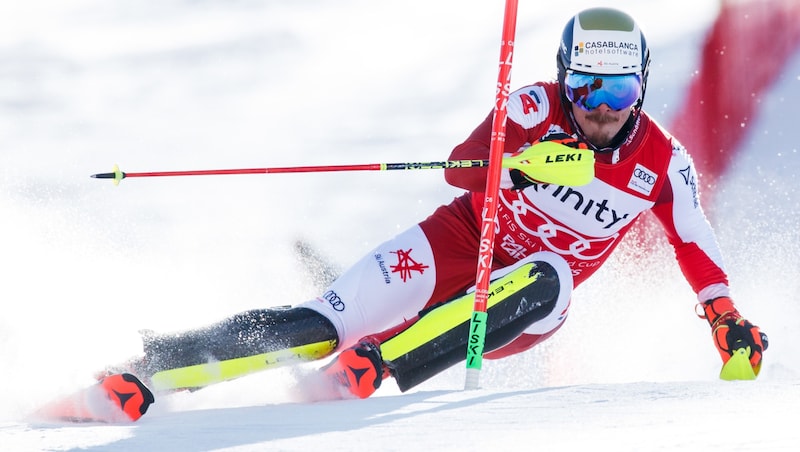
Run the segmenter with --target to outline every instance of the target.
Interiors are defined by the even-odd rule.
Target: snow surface
[[[800,51],[788,62],[751,125],[745,148],[710,205],[739,308],[770,335],[771,344],[758,382],[718,381],[719,362],[704,322],[693,317],[694,297],[664,243],[647,253],[625,246],[594,278],[576,291],[570,320],[552,340],[533,351],[501,361],[485,361],[480,390],[463,392],[464,370],[458,365],[402,396],[390,380],[369,400],[302,404],[292,401],[294,370],[282,369],[159,400],[143,420],[131,425],[67,425],[30,422],[25,416],[41,403],[92,382],[92,371],[141,352],[137,329],[175,330],[201,325],[245,309],[299,302],[315,295],[315,281],[301,267],[291,245],[302,238],[342,268],[391,235],[405,229],[460,192],[444,183],[439,171],[131,179],[117,186],[87,177],[119,164],[123,171],[141,171],[442,160],[489,111],[493,103],[503,3],[472,0],[336,1],[170,0],[126,2],[36,0],[0,3],[0,247],[4,266],[0,278],[0,447],[4,450],[574,450],[796,450],[800,434],[791,424],[800,404],[798,308],[798,156],[793,109],[800,101]],[[631,0],[612,3],[635,15],[648,35],[654,58],[646,108],[665,125],[680,106],[682,89],[696,69],[700,43],[719,6],[710,0],[664,2]],[[576,10],[599,3],[575,0],[544,10],[539,2],[520,2],[513,80],[515,86],[553,76],[553,57],[562,25]]]

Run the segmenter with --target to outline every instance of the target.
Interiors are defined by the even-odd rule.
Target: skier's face
[[[619,111],[612,110],[607,104],[603,103],[591,111],[587,111],[573,104],[571,104],[573,114],[577,123],[584,135],[590,142],[594,146],[601,149],[610,146],[613,139],[626,122],[630,114],[630,109]]]

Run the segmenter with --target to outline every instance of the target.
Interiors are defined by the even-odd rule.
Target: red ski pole
[[[498,77],[496,89],[496,101],[492,129],[489,164],[482,215],[480,243],[476,276],[476,288],[473,312],[471,317],[467,351],[465,389],[477,389],[479,385],[479,375],[481,369],[486,332],[488,291],[492,264],[495,233],[495,226],[498,207],[497,201],[505,140],[507,113],[507,104],[510,92],[510,82],[517,13],[517,0],[506,0],[502,34]]]
[[[512,157],[502,159],[502,167],[518,169],[542,182],[559,185],[576,186],[582,185],[591,180],[594,174],[593,158],[590,151],[573,149],[554,142],[542,142],[534,145],[524,152]],[[491,160],[472,160],[466,159],[427,162],[380,163],[362,164],[252,168],[193,170],[142,172],[123,172],[116,165],[112,172],[93,174],[91,178],[112,179],[116,185],[124,178],[147,177],[226,175],[262,174],[355,171],[372,171],[441,169],[488,167]]]
[[[488,166],[489,160],[449,160],[447,161],[419,162],[389,163],[355,164],[347,165],[327,165],[305,166],[228,169],[192,170],[141,172],[121,172],[116,164],[112,172],[94,174],[89,177],[101,179],[113,179],[117,185],[123,178],[146,177],[189,176],[214,175],[274,174],[285,173],[329,172],[346,171],[376,171],[399,170],[460,168],[483,167]],[[539,166],[544,166],[540,162]]]

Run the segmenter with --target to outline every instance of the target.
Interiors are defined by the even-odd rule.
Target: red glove
[[[756,375],[758,375],[761,365],[763,352],[768,348],[768,339],[766,334],[762,333],[758,327],[742,317],[729,297],[719,297],[701,304],[704,313],[700,317],[708,320],[712,330],[712,337],[724,364],[728,361],[735,350],[750,347],[750,362]]]

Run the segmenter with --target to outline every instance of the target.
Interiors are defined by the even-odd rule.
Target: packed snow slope
[[[439,171],[380,172],[129,179],[117,185],[87,177],[119,164],[123,172],[442,160],[483,119],[493,105],[503,1],[294,1],[144,0],[129,2],[35,0],[0,4],[0,246],[4,266],[0,278],[0,442],[3,450],[497,450],[613,448],[617,450],[795,450],[800,434],[789,426],[800,404],[798,273],[798,178],[800,172],[794,107],[800,103],[800,53],[788,21],[747,31],[759,47],[722,39],[724,55],[736,57],[729,70],[759,77],[707,79],[709,56],[705,48],[719,15],[746,22],[759,11],[779,10],[785,18],[796,12],[797,0],[733,1],[722,7],[716,0],[607,2],[634,14],[647,34],[653,61],[645,109],[689,142],[709,143],[686,126],[723,128],[725,164],[705,167],[712,184],[700,188],[717,232],[740,310],[769,333],[771,343],[758,381],[729,383],[718,380],[719,360],[704,321],[694,317],[694,298],[665,243],[646,228],[575,294],[570,319],[554,339],[527,354],[485,363],[479,391],[463,391],[464,371],[459,365],[401,396],[390,380],[369,400],[302,404],[293,399],[295,373],[315,366],[267,372],[199,391],[160,398],[143,419],[132,425],[65,425],[34,422],[25,417],[42,402],[90,383],[93,371],[141,352],[138,329],[173,330],[198,326],[249,308],[296,303],[317,295],[318,280],[296,255],[293,244],[302,239],[341,269],[461,192],[445,184]],[[520,2],[512,85],[517,86],[554,76],[554,55],[563,24],[579,9],[604,3],[576,0],[548,7],[539,2]],[[711,116],[686,96],[705,86],[731,103],[717,102]],[[718,14],[746,4],[750,10]]]

